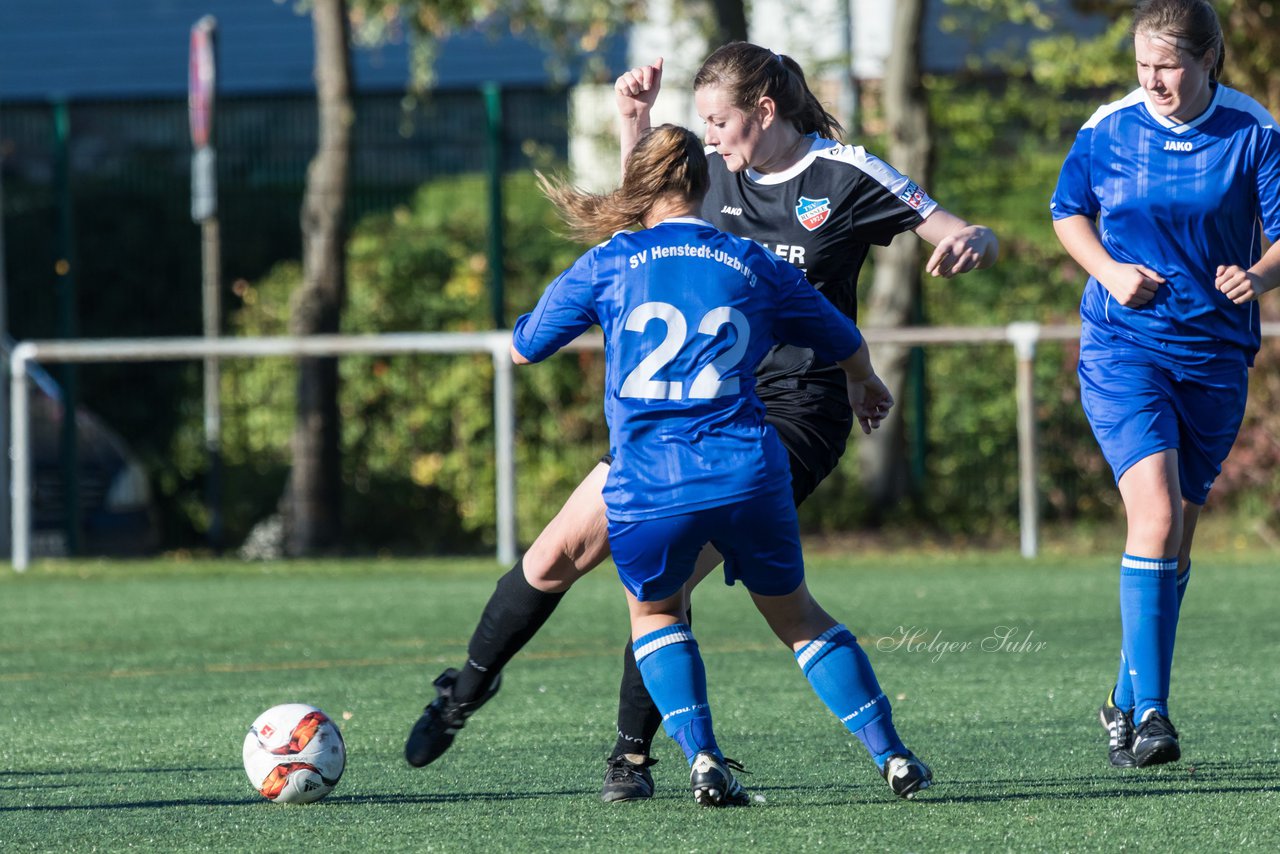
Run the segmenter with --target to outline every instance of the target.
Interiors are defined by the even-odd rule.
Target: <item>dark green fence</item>
[[[201,229],[190,219],[191,153],[186,100],[16,103],[0,104],[0,161],[3,186],[9,333],[16,339],[168,336],[201,334]],[[400,93],[358,96],[348,212],[351,223],[409,200],[422,184],[465,173],[492,175],[566,160],[568,99],[564,90],[487,88],[437,93],[408,111]],[[300,209],[307,167],[316,150],[318,134],[313,96],[225,98],[218,105],[215,130],[225,318],[239,307],[244,282],[255,282],[279,263],[300,257]],[[151,365],[143,383],[135,385],[108,367],[76,381],[81,371],[62,367],[52,375],[77,402],[117,430],[154,473],[173,478],[173,466],[157,464],[171,453],[173,432],[200,400],[199,374],[182,365]],[[63,502],[67,542],[74,548],[79,526],[74,509],[92,499],[87,484],[79,501]],[[201,532],[169,525],[164,545],[196,545]],[[80,484],[48,482],[46,492],[77,496]],[[489,194],[490,203],[501,203],[501,194]],[[486,223],[500,222],[489,210]]]

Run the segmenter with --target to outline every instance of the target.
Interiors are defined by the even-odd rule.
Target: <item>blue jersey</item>
[[[1280,235],[1280,135],[1275,120],[1251,97],[1217,84],[1209,107],[1194,120],[1183,125],[1153,112],[1142,89],[1099,109],[1079,132],[1063,166],[1051,204],[1054,220],[1079,214],[1096,220],[1102,244],[1117,262],[1146,265],[1166,279],[1150,302],[1135,309],[1119,305],[1096,279],[1090,276],[1082,301],[1081,359],[1129,355],[1179,369],[1214,371],[1234,365],[1251,364],[1260,344],[1260,322],[1256,301],[1237,306],[1214,287],[1218,265],[1250,267],[1262,256],[1262,231],[1274,242]]]
[[[786,452],[764,419],[764,407],[754,392],[754,370],[776,341],[809,347],[829,362],[846,359],[862,344],[858,330],[793,267],[757,243],[719,231],[705,220],[677,217],[636,233],[622,232],[588,252],[550,284],[533,311],[515,322],[513,346],[531,362],[545,358],[597,323],[603,328],[606,352],[605,415],[609,425],[612,461],[604,494],[610,520],[627,522],[664,517],[739,501],[785,486],[791,474]]]

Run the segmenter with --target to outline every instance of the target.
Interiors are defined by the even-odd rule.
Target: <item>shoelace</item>
[[[1155,737],[1167,736],[1178,737],[1176,730],[1168,720],[1158,715],[1153,715],[1142,725],[1147,730],[1143,737],[1149,739]]]
[[[623,756],[607,758],[608,770],[606,776],[607,781],[620,782],[639,775],[642,770],[656,764],[658,760],[648,756],[642,764],[632,763]]]

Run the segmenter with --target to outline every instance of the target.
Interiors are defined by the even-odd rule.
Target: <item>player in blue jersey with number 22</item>
[[[1248,372],[1261,341],[1257,297],[1280,284],[1280,131],[1275,120],[1256,101],[1218,82],[1225,47],[1217,14],[1207,0],[1146,0],[1136,7],[1133,30],[1139,87],[1122,99],[1099,109],[1078,134],[1065,161],[1051,205],[1056,233],[1067,251],[1090,275],[1081,303],[1082,331],[1079,370],[1083,408],[1117,481],[1129,523],[1120,579],[1122,642],[1118,679],[1099,715],[1109,734],[1109,760],[1117,767],[1151,766],[1178,760],[1182,752],[1168,706],[1173,648],[1181,603],[1190,575],[1190,551],[1198,515],[1236,437],[1245,409]],[[1273,244],[1263,253],[1263,234]]]
[[[841,128],[809,88],[801,65],[760,45],[736,42],[721,46],[706,59],[693,82],[700,115],[705,119],[709,186],[698,215],[722,231],[752,239],[805,272],[808,281],[847,318],[856,319],[858,276],[872,245],[885,245],[910,230],[935,247],[924,268],[933,275],[950,278],[992,265],[999,245],[990,229],[970,223],[944,209],[908,177],[859,147],[836,142]],[[513,567],[499,579],[468,643],[465,665],[444,670],[433,682],[436,695],[413,725],[405,744],[405,759],[416,768],[429,765],[446,752],[469,719],[499,691],[504,667],[545,623],[569,588],[609,556],[608,522],[602,492],[611,468],[607,457],[591,471]],[[779,475],[798,506],[837,467],[854,422],[843,372],[807,347],[777,344],[756,369],[755,390],[788,455],[790,470]],[[628,635],[619,695],[616,740],[607,760],[601,796],[605,802],[623,802],[653,797],[651,743],[662,722],[645,688]],[[615,83],[624,162],[640,133],[648,127],[661,82],[661,62],[624,72]],[[688,587],[714,568],[719,556],[708,546]]]
[[[665,124],[644,134],[630,154],[621,188],[603,197],[547,180],[543,187],[578,237],[601,237],[616,231],[550,284],[533,311],[515,324],[511,354],[517,363],[539,362],[599,323],[606,342],[605,414],[609,425],[612,462],[604,488],[609,543],[629,602],[635,656],[645,685],[662,715],[663,725],[687,757],[694,800],[709,807],[749,804],[713,734],[703,663],[687,617],[683,591],[704,546],[710,543],[724,556],[727,581],[741,581],[776,635],[790,648],[818,696],[866,746],[897,794],[908,798],[930,783],[929,769],[908,751],[895,732],[887,699],[854,636],[821,608],[806,589],[787,453],[754,390],[756,368],[777,341],[806,346],[843,370],[854,415],[868,434],[885,417],[893,400],[873,370],[866,345],[855,325],[814,288],[799,270],[757,243],[722,232],[697,216],[709,187],[707,159],[698,136],[683,128]],[[644,227],[636,233],[618,230],[638,221]]]

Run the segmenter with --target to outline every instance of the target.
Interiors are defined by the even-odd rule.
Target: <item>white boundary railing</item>
[[[10,358],[11,390],[10,398],[12,478],[11,529],[12,563],[15,570],[24,571],[30,562],[32,470],[29,405],[28,363],[69,363],[179,361],[205,359],[279,356],[300,357],[326,357],[357,354],[378,355],[428,353],[461,354],[490,352],[495,370],[494,395],[497,533],[497,557],[501,563],[514,563],[516,550],[514,443],[515,425],[509,330],[474,333],[389,334],[377,335],[320,335],[307,337],[116,339],[65,341],[30,341],[17,344]]]
[[[413,333],[377,335],[207,339],[203,338],[121,339],[22,342],[14,348],[10,359],[12,492],[11,513],[12,564],[15,570],[24,570],[30,562],[31,530],[32,457],[29,418],[29,364],[63,363],[174,361],[274,356],[310,357],[428,353],[460,354],[490,353],[495,370],[494,393],[497,533],[497,560],[504,565],[515,562],[517,547],[514,444],[515,436],[513,365],[509,357],[510,331],[469,333]],[[1019,467],[1020,543],[1022,555],[1029,558],[1037,554],[1039,532],[1034,372],[1035,350],[1040,341],[1078,340],[1080,327],[1019,322],[1005,326],[872,328],[863,330],[872,345],[986,344],[1005,343],[1013,345],[1017,363],[1015,381]],[[602,338],[587,334],[570,346],[575,349],[602,349]],[[1263,324],[1264,336],[1280,335],[1280,323]]]

